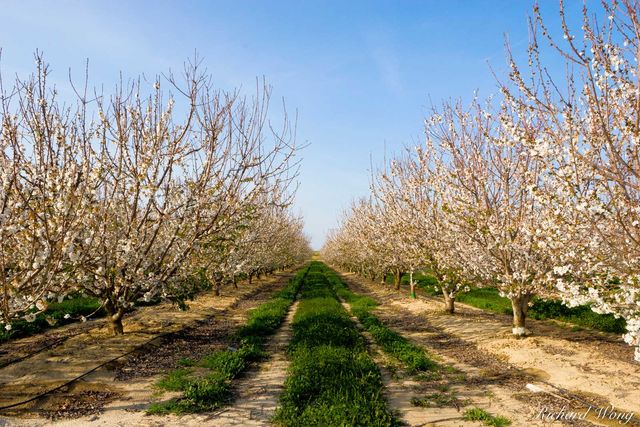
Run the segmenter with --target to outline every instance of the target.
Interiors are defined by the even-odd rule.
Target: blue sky
[[[257,77],[265,76],[274,88],[274,100],[284,97],[289,111],[298,110],[298,141],[311,144],[305,150],[295,211],[303,215],[314,247],[320,248],[327,230],[335,226],[340,214],[353,198],[367,194],[370,164],[378,165],[387,156],[421,140],[423,119],[430,105],[446,98],[470,98],[476,89],[484,96],[497,91],[488,63],[499,73],[505,71],[504,38],[507,34],[515,51],[524,52],[527,40],[527,18],[534,2],[526,0],[462,1],[427,0],[419,1],[135,1],[5,1],[1,3],[0,47],[3,51],[1,64],[5,77],[17,73],[24,76],[33,70],[33,50],[43,50],[59,85],[65,85],[69,66],[75,75],[81,76],[86,58],[90,61],[91,83],[111,86],[121,70],[126,77],[144,73],[152,75],[179,67],[197,49],[220,88],[242,87],[251,90]],[[556,24],[557,1],[542,2],[552,26]],[[582,2],[569,2],[578,14]]]

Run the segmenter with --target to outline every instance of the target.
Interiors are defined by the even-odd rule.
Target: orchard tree
[[[429,264],[430,242],[428,236],[423,234],[421,213],[416,208],[415,201],[408,192],[404,166],[409,160],[402,158],[390,160],[388,169],[378,172],[373,178],[372,193],[378,205],[384,219],[378,221],[381,230],[384,234],[383,240],[391,243],[392,262],[396,267],[395,272],[396,290],[399,286],[402,270],[396,266],[409,271],[410,296],[415,299],[415,288],[414,273]]]
[[[85,255],[80,263],[86,274],[82,290],[103,300],[115,334],[123,333],[122,317],[136,300],[157,295],[167,296],[165,288],[173,280],[180,280],[181,267],[195,247],[217,240],[232,239],[263,194],[282,190],[292,179],[289,161],[297,150],[289,138],[287,120],[281,134],[274,134],[271,147],[264,142],[273,128],[268,126],[269,87],[261,86],[253,99],[242,98],[236,93],[226,93],[215,90],[209,77],[200,70],[198,60],[186,65],[182,84],[171,75],[164,81],[156,80],[148,96],[144,95],[141,79],[119,87],[110,99],[98,98],[99,119],[93,143],[86,145],[98,174],[92,212],[87,218],[82,250]],[[177,95],[164,96],[162,84],[167,84]],[[183,113],[176,113],[175,100],[184,100]]]
[[[46,84],[50,71],[38,52],[35,57],[37,72],[26,80],[16,79],[13,85],[7,85],[0,75],[0,320],[6,330],[11,330],[11,320],[20,317],[33,322],[37,313],[45,311],[51,299],[64,298],[69,283],[74,277],[74,262],[77,257],[77,243],[89,208],[88,197],[90,177],[93,172],[84,155],[83,144],[88,137],[88,128],[78,125],[78,117],[84,118],[83,108],[72,109],[64,107],[57,101],[57,91]]]
[[[639,82],[640,38],[640,10],[636,0],[604,1],[598,13],[593,13],[584,6],[582,27],[579,31],[572,30],[566,22],[564,2],[560,3],[561,37],[552,36],[536,6],[529,53],[529,69],[522,69],[510,55],[511,85],[503,85],[503,94],[514,104],[526,108],[534,114],[541,128],[540,138],[530,143],[530,150],[536,153],[545,164],[546,191],[538,196],[554,212],[558,241],[561,245],[554,270],[558,289],[568,305],[588,304],[598,313],[611,313],[626,320],[627,326],[626,342],[636,347],[635,358],[640,361],[640,208],[640,86]],[[567,76],[559,77],[547,69],[543,58],[554,53],[567,63]]]
[[[410,241],[419,264],[427,269],[436,278],[443,297],[446,312],[453,313],[455,300],[458,293],[468,288],[461,256],[460,241],[448,226],[438,195],[442,193],[443,182],[439,181],[434,168],[441,164],[442,160],[438,158],[435,148],[431,143],[426,146],[418,146],[408,150],[404,157],[391,162],[389,174],[392,178],[383,177],[388,184],[380,189],[388,194],[387,199],[393,200],[395,204],[401,204],[396,214],[403,219],[406,238]]]
[[[548,219],[535,193],[540,184],[541,164],[526,147],[529,141],[537,139],[538,129],[519,111],[515,111],[505,104],[496,112],[475,102],[467,110],[460,104],[444,104],[442,111],[432,116],[427,125],[427,145],[429,149],[439,150],[441,162],[436,171],[438,197],[449,228],[458,242],[459,254],[470,275],[481,279],[483,284],[497,287],[500,293],[511,300],[513,311],[513,334],[526,335],[525,321],[529,304],[533,296],[547,291],[549,273],[553,268],[553,253],[549,247],[555,235],[546,234]]]
[[[169,296],[192,272],[186,266],[194,250],[215,242],[225,242],[216,267],[224,266],[253,216],[269,208],[270,195],[277,194],[284,208],[295,193],[288,189],[298,174],[293,130],[286,115],[279,131],[267,120],[271,88],[259,82],[254,97],[216,90],[197,58],[185,65],[183,80],[171,75],[148,82],[142,78],[127,83],[121,82],[111,96],[76,90],[79,105],[74,111],[63,107],[47,84],[48,68],[37,54],[38,74],[27,81],[18,80],[12,88],[1,87],[0,180],[0,310],[6,329],[17,315],[34,321],[36,312],[46,310],[47,300],[78,291],[98,298],[106,309],[114,334],[123,334],[122,317],[138,300]]]

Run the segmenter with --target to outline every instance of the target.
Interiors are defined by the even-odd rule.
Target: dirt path
[[[551,411],[560,411],[564,405],[567,410],[584,411],[588,407],[564,400],[553,386],[568,390],[573,394],[584,398],[600,407],[610,404],[636,414],[633,421],[638,422],[640,374],[636,366],[620,359],[625,349],[620,348],[609,356],[598,348],[624,345],[606,336],[602,342],[586,340],[583,332],[572,335],[572,331],[548,322],[532,322],[534,332],[544,328],[545,336],[536,336],[519,340],[511,337],[509,324],[479,310],[461,306],[458,316],[443,315],[438,300],[411,300],[377,284],[345,275],[355,291],[374,296],[381,304],[376,313],[381,319],[404,336],[413,340],[466,374],[464,389],[468,392],[475,388],[482,390],[489,399],[490,406],[476,405],[516,420],[516,425],[533,425],[542,407]],[[573,425],[621,425],[616,421],[603,420],[596,416],[594,408],[585,421],[576,421]],[[532,393],[525,387],[529,382],[554,393],[555,397],[545,393]],[[403,407],[402,401],[397,404]]]
[[[114,358],[128,353],[143,343],[148,342],[142,351],[132,353],[124,364],[107,365],[79,381],[69,388],[65,388],[54,394],[53,400],[57,402],[60,412],[72,414],[75,405],[100,407],[109,402],[123,403],[119,397],[125,395],[128,403],[121,405],[123,410],[135,409],[141,402],[136,401],[136,396],[148,395],[149,386],[155,379],[144,378],[174,366],[178,357],[198,356],[198,352],[214,344],[210,334],[198,340],[196,331],[202,331],[206,323],[215,324],[217,329],[226,322],[236,323],[229,317],[220,315],[236,305],[242,310],[243,300],[251,295],[261,295],[261,289],[272,290],[286,282],[288,275],[278,275],[251,285],[243,284],[237,290],[232,288],[224,289],[222,296],[216,297],[211,293],[203,294],[190,304],[190,309],[184,312],[167,305],[143,308],[125,320],[125,336],[111,338],[105,325],[90,332],[70,338],[60,346],[0,370],[0,405],[12,403],[56,387]],[[18,407],[13,414],[28,414],[31,409],[40,409],[44,405],[46,410],[55,410],[54,405],[46,405],[48,398],[35,403]],[[190,325],[197,325],[186,340],[181,338],[183,334],[179,332],[164,339],[156,338],[161,334],[178,331]],[[0,414],[0,423],[8,421],[3,416],[12,414],[5,411]],[[64,394],[73,394],[75,398],[65,402]],[[23,424],[19,419],[13,419],[14,425]],[[126,380],[120,384],[114,383],[114,379]],[[135,377],[140,377],[140,381],[131,381]]]
[[[106,320],[103,318],[98,319],[92,319],[85,322],[78,322],[50,329],[31,336],[6,342],[0,344],[0,369],[24,359],[28,358],[39,352],[57,347],[71,337],[85,333],[104,324]]]
[[[367,338],[373,358],[381,370],[387,400],[404,424],[410,426],[448,426],[453,427],[482,426],[482,422],[464,421],[463,416],[465,410],[474,407],[480,407],[495,415],[504,415],[509,414],[508,418],[516,425],[543,425],[534,423],[522,411],[522,404],[511,396],[511,391],[479,380],[478,369],[459,363],[452,359],[440,357],[439,363],[446,363],[448,369],[443,369],[438,373],[411,374],[396,360],[386,355],[373,339],[368,332],[362,331],[363,335]],[[405,330],[394,325],[394,329],[406,338],[424,346],[429,338],[429,334]],[[418,406],[411,402],[415,399],[423,400],[426,406]],[[364,291],[356,286],[350,281],[350,287],[357,291]],[[375,314],[379,315],[385,312],[384,308]],[[349,304],[343,303],[346,309],[350,310]],[[360,325],[356,317],[351,318]],[[389,323],[385,314],[385,323]],[[554,425],[548,422],[544,425]]]
[[[290,309],[287,317],[278,331],[270,340],[265,351],[270,355],[269,360],[259,365],[234,385],[237,397],[233,405],[216,414],[216,418],[208,420],[207,425],[214,426],[262,426],[271,425],[270,420],[273,416],[278,405],[278,399],[283,390],[289,364],[286,355],[286,349],[292,335],[292,321],[298,306],[297,300]]]

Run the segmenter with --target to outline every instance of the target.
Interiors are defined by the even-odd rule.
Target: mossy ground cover
[[[151,405],[148,414],[164,414],[169,413],[182,414],[212,410],[222,406],[231,400],[231,381],[241,375],[251,363],[261,360],[265,356],[264,347],[266,339],[276,331],[284,319],[303,282],[307,269],[306,267],[297,273],[282,290],[276,293],[265,303],[250,312],[247,323],[238,330],[233,338],[234,344],[226,350],[215,351],[199,360],[183,359],[179,362],[180,368],[172,371],[156,383],[157,387],[166,390],[184,392],[181,397],[170,401]]]
[[[314,425],[358,426],[362,425],[379,426],[398,425],[397,421],[388,408],[382,394],[383,385],[380,371],[368,354],[365,341],[338,300],[330,278],[332,273],[323,263],[313,262],[304,283],[299,306],[293,321],[293,335],[288,351],[291,362],[285,388],[280,400],[281,405],[274,419],[277,424],[287,426]]]

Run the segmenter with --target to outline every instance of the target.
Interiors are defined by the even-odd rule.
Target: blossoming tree
[[[629,0],[603,2],[599,13],[593,13],[585,6],[581,31],[575,32],[566,24],[564,3],[560,9],[562,38],[553,35],[536,7],[528,69],[523,69],[510,57],[512,85],[502,87],[505,97],[534,113],[542,131],[540,137],[529,148],[545,161],[546,192],[541,192],[540,197],[554,213],[558,240],[560,246],[555,268],[557,287],[568,305],[589,304],[595,312],[612,313],[626,319],[628,332],[624,338],[629,344],[637,346],[635,357],[640,360],[640,198],[640,151],[638,139],[640,135],[640,85],[638,81],[640,52],[640,11],[636,2]],[[547,70],[544,58],[556,54],[566,61],[568,73],[564,79]]]
[[[10,329],[12,320],[21,316],[30,321],[35,320],[36,313],[44,311],[49,300],[63,296],[68,283],[74,276],[75,247],[81,231],[88,208],[87,197],[90,167],[83,155],[83,142],[88,136],[85,129],[77,125],[77,117],[84,117],[83,109],[65,109],[57,102],[57,92],[46,85],[49,71],[40,54],[36,54],[37,72],[26,80],[17,79],[12,86],[0,79],[0,320],[6,329]]]
[[[0,136],[0,238],[1,305],[3,321],[9,328],[10,319],[25,312],[33,320],[35,311],[44,311],[48,299],[78,291],[98,298],[106,309],[114,334],[123,334],[122,317],[138,300],[171,296],[172,289],[194,271],[187,269],[193,251],[213,241],[226,241],[224,249],[215,254],[216,273],[229,262],[232,248],[247,226],[261,226],[249,220],[270,207],[272,194],[295,194],[288,189],[297,176],[296,146],[288,118],[278,132],[267,119],[270,88],[258,83],[255,97],[242,97],[236,92],[217,91],[197,60],[186,64],[181,82],[171,74],[148,84],[144,79],[119,84],[113,95],[78,93],[78,111],[67,111],[46,85],[46,67],[38,55],[39,75],[26,82],[18,81],[12,90],[2,90],[2,132]],[[288,233],[281,238],[299,238]]]

